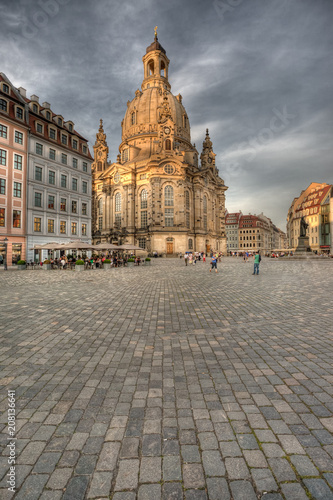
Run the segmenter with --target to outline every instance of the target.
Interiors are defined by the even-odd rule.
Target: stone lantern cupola
[[[168,70],[170,61],[166,55],[166,51],[161,45],[158,40],[157,33],[157,26],[155,29],[155,35],[154,42],[146,49],[146,53],[143,57],[144,71],[144,79],[142,85],[142,90],[152,87],[159,87],[161,86],[168,90],[172,89],[168,79]]]

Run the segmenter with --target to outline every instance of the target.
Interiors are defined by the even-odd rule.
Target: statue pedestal
[[[298,245],[295,251],[295,254],[307,252],[307,249],[310,247],[309,242],[309,237],[307,236],[300,236],[299,238]]]

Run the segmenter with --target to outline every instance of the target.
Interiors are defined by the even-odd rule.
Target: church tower
[[[94,151],[94,161],[92,165],[93,172],[103,172],[107,167],[107,162],[109,150],[106,140],[106,135],[103,128],[103,119],[100,120],[100,125],[98,133],[96,135],[96,141],[93,147]]]

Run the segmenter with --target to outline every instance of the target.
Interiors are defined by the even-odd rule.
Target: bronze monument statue
[[[304,216],[302,216],[300,223],[300,237],[306,237],[306,232],[309,225],[305,220]]]

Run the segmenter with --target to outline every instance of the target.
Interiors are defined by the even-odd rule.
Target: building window
[[[21,211],[15,210],[13,210],[13,228],[21,228]]]
[[[15,130],[15,142],[18,144],[23,144],[23,136],[22,132],[17,132],[19,131]]]
[[[1,125],[0,123],[0,137],[7,138],[7,126]]]
[[[5,227],[5,208],[0,208],[0,227]]]
[[[88,185],[87,182],[83,181],[82,184],[82,191],[85,195],[86,194],[88,189]]]
[[[171,141],[170,139],[166,139],[165,144],[165,149],[167,150],[171,150]]]
[[[41,207],[42,205],[42,193],[35,192],[35,199],[34,206],[37,207]]]
[[[54,128],[50,128],[50,139],[53,139],[55,142],[56,138],[57,132]]]
[[[17,154],[14,154],[14,169],[21,170],[22,170],[22,156]]]
[[[34,220],[34,231],[37,232],[41,232],[41,218],[37,217],[35,217]]]
[[[121,227],[121,214],[119,213],[117,214],[115,214],[115,223],[116,227]]]
[[[61,134],[61,143],[65,145],[67,145],[67,136],[65,134]]]
[[[86,203],[82,203],[82,215],[87,215],[87,205]]]
[[[173,174],[175,169],[173,165],[168,164],[164,166],[164,172],[167,174]]]
[[[58,125],[61,126],[62,126],[62,120],[63,119],[59,118],[58,118],[57,122],[58,120]]]
[[[61,159],[62,164],[68,165],[67,164],[67,155],[63,153],[62,152]]]
[[[38,123],[36,125],[36,129],[37,133],[43,133],[43,128],[42,124]]]
[[[189,191],[185,191],[185,207],[186,213],[185,217],[186,221],[186,227],[189,228],[190,228],[190,198]]]
[[[0,99],[0,110],[7,112],[7,101],[3,100],[5,99]]]
[[[147,211],[145,210],[143,211],[141,211],[141,228],[146,228],[148,223]]]
[[[73,139],[72,144],[73,149],[77,150],[78,146],[78,144],[77,140]]]
[[[78,166],[78,160],[77,158],[73,158],[72,161],[73,168],[77,168]]]
[[[99,231],[102,231],[103,227],[103,218],[101,215],[98,219],[98,227]]]
[[[173,187],[171,186],[166,186],[164,190],[165,202],[165,206],[173,206],[174,204],[174,196]]]
[[[129,151],[127,147],[126,150],[125,148],[122,152],[122,161],[123,163],[127,162],[129,158],[129,153],[128,155]]]
[[[50,209],[54,210],[55,208],[55,197],[53,195],[49,195],[48,198],[48,209]]]
[[[61,176],[61,187],[66,188],[67,186],[67,176],[63,174]]]
[[[87,226],[86,224],[82,224],[82,230],[81,232],[82,236],[86,236],[87,234]]]
[[[38,106],[35,104],[33,104],[32,109],[34,113],[38,113]]]
[[[172,227],[174,224],[174,209],[172,208],[165,208],[165,226],[168,227]]]
[[[101,197],[98,202],[98,211],[99,215],[103,215],[103,200]]]
[[[62,234],[66,234],[66,221],[60,221],[60,233]]]
[[[6,193],[6,179],[2,178],[0,180],[0,194],[5,195]]]
[[[77,213],[77,201],[72,201],[72,213]]]
[[[190,213],[188,212],[186,212],[186,227],[189,228],[190,228]]]
[[[87,172],[88,169],[87,164],[86,162],[83,162],[82,166],[82,170],[85,172]]]
[[[2,165],[6,166],[7,151],[0,149],[0,165]]]
[[[148,201],[147,202],[148,196],[148,194],[146,189],[143,189],[141,192],[141,210],[143,209],[147,209]]]
[[[71,225],[71,234],[73,235],[77,235],[77,224],[76,222],[72,222]]]
[[[49,184],[55,185],[55,172],[53,171],[49,171]]]
[[[50,149],[49,152],[49,159],[54,160],[55,160],[56,155],[56,151],[54,149]]]
[[[2,89],[4,93],[10,94],[9,93],[9,87],[8,85],[3,83]]]
[[[21,198],[22,192],[22,184],[17,182],[14,182],[13,195],[15,197]]]
[[[41,155],[43,155],[43,146],[42,144],[36,143],[36,154]]]
[[[189,250],[192,250],[193,248],[193,241],[194,240],[190,239],[188,241],[188,246]]]
[[[49,120],[51,119],[51,113],[48,111],[46,111],[46,119]]]
[[[118,192],[115,196],[115,212],[121,212],[121,193]]]
[[[115,183],[119,183],[121,178],[120,173],[117,171],[114,176],[114,181]]]
[[[54,220],[52,219],[48,219],[48,233],[54,233]]]
[[[16,109],[16,118],[20,119],[21,121],[23,118],[23,109],[18,107]]]
[[[135,113],[134,111],[131,115],[131,124],[134,125],[136,121],[136,118]]]
[[[40,181],[42,181],[42,168],[37,166],[35,166],[35,180]]]
[[[66,211],[66,199],[62,198],[61,197],[60,204],[60,211]]]
[[[87,154],[87,148],[84,144],[82,147],[83,154]]]
[[[74,178],[72,180],[72,189],[73,191],[77,191],[77,180],[78,179]]]
[[[146,238],[139,238],[139,247],[143,249],[146,249]]]
[[[73,131],[73,127],[72,124],[69,124],[69,131],[72,132]]]

